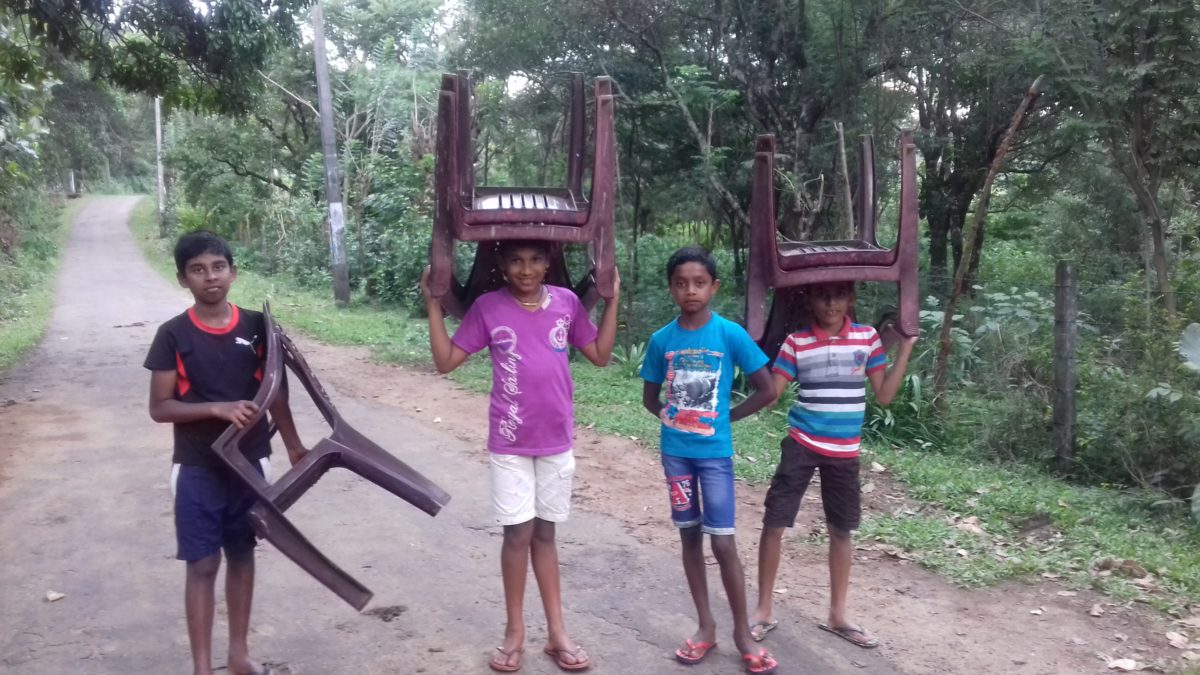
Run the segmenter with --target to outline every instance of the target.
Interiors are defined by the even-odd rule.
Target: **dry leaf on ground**
[[[1171,647],[1178,649],[1186,649],[1189,644],[1189,639],[1184,635],[1178,632],[1167,632],[1165,635]]]
[[[986,532],[977,524],[972,522],[963,521],[955,525],[955,528],[969,533],[978,536],[982,537],[986,536]]]

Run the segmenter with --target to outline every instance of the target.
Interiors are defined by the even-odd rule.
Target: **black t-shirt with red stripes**
[[[192,308],[162,324],[159,328],[144,362],[144,367],[152,371],[175,370],[178,378],[175,399],[190,403],[225,402],[253,399],[260,387],[265,350],[265,324],[261,313],[231,305],[232,317],[224,328],[213,328],[202,323]],[[180,464],[219,467],[225,465],[210,447],[231,423],[221,419],[213,418],[194,422],[174,424],[174,444],[173,461]],[[265,415],[244,438],[241,447],[248,459],[255,460],[270,455],[269,428]]]

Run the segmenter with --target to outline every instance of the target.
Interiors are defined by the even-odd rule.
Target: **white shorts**
[[[559,454],[535,457],[493,453],[489,452],[493,507],[498,523],[503,526],[520,524],[536,518],[551,522],[564,522],[569,515],[575,461],[572,450],[568,450]]]

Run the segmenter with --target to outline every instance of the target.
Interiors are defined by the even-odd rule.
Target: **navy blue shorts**
[[[213,555],[223,549],[227,557],[243,557],[254,549],[256,542],[255,535],[248,518],[248,513],[255,501],[255,495],[227,469],[188,465],[179,465],[175,483],[174,511],[177,541],[177,559],[185,561],[198,561]],[[252,465],[262,474],[261,462],[251,461]]]

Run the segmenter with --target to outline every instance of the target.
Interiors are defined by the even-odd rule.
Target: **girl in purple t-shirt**
[[[573,384],[568,363],[568,348],[574,347],[596,366],[608,364],[615,339],[618,292],[607,303],[598,330],[573,291],[543,283],[549,267],[548,244],[540,241],[501,241],[500,255],[507,286],[476,299],[452,339],[447,333],[440,303],[430,295],[428,267],[420,282],[429,315],[431,351],[438,372],[448,374],[474,353],[488,347],[493,365],[493,383],[490,398],[488,436],[493,507],[504,532],[501,559],[507,618],[506,636],[488,663],[496,671],[511,672],[520,669],[524,648],[523,596],[530,557],[546,611],[549,637],[544,649],[564,670],[583,670],[590,666],[589,656],[567,636],[562,614],[555,523],[567,520],[575,462],[573,455]]]

